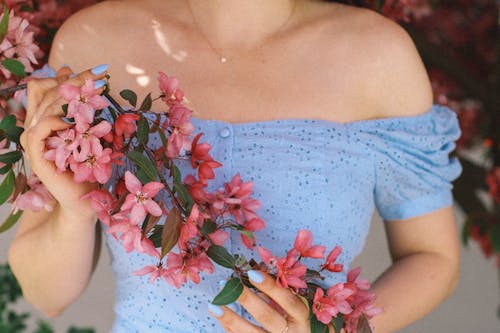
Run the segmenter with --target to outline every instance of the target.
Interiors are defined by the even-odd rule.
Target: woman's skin
[[[30,164],[58,201],[53,213],[24,213],[9,253],[9,261],[27,299],[47,315],[56,316],[79,297],[86,288],[99,254],[99,229],[88,203],[77,200],[91,185],[74,183],[67,174],[57,175],[52,165],[42,159],[43,139],[53,130],[64,127],[55,115],[61,112],[54,93],[58,84],[66,81],[71,71],[82,72],[71,82],[81,85],[85,77],[100,78],[87,70],[103,63],[109,64],[113,94],[130,87],[143,97],[149,92],[159,93],[156,78],[160,70],[179,79],[196,117],[224,120],[233,123],[288,118],[314,118],[343,123],[368,119],[418,115],[432,106],[432,93],[428,77],[412,41],[403,29],[391,21],[371,11],[338,4],[309,0],[298,0],[294,13],[287,23],[294,0],[218,0],[190,1],[194,22],[186,0],[160,0],[128,1],[105,1],[80,12],[67,21],[56,36],[48,63],[55,69],[67,64],[71,67],[60,70],[57,79],[34,80],[29,87],[28,125],[32,126],[23,136],[22,144],[26,149]],[[448,207],[403,221],[386,221],[386,232],[393,263],[372,285],[378,296],[376,305],[384,308],[384,313],[372,319],[377,332],[394,332],[427,314],[449,295],[458,281],[459,247],[452,207]],[[288,311],[289,333],[309,332],[305,306],[286,290],[278,290],[267,275],[260,288]],[[257,314],[263,307],[253,294],[245,292],[238,301],[270,332],[282,332],[287,323],[279,314],[268,311],[263,315]],[[224,314],[217,318],[228,332],[249,332],[248,323],[224,306]],[[222,64],[213,47],[229,60]],[[166,111],[166,107],[157,104],[156,111]],[[257,332],[264,332],[261,328],[251,327]]]

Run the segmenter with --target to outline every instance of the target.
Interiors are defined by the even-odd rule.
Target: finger
[[[62,81],[61,80],[66,73],[69,73],[68,69],[63,68],[59,70],[61,74],[61,78],[33,79],[28,82],[27,93],[27,99],[28,105],[27,109],[26,122],[27,126],[33,126],[32,121],[32,117],[40,112],[42,112],[60,96],[59,89],[59,84],[68,84],[79,87],[85,84],[86,80],[90,79],[94,81],[99,80],[104,78],[107,72],[109,66],[104,64],[82,72],[73,77],[68,76],[66,80]],[[103,88],[100,88],[97,93],[102,93]],[[39,115],[37,119],[41,119]]]
[[[43,118],[37,125],[25,131],[26,138],[22,139],[26,143],[27,141],[27,150],[28,154],[32,156],[34,160],[39,160],[43,159],[43,155],[45,151],[45,139],[53,132],[61,130],[68,128],[73,125],[63,122],[59,117],[54,116]]]
[[[94,81],[104,79],[107,73],[107,68],[108,70],[109,66],[105,64],[94,67],[93,69],[89,69],[79,73],[75,76],[70,78],[63,83],[68,84],[70,84],[76,86],[82,86],[88,78]]]
[[[287,325],[286,319],[279,313],[274,309],[265,301],[257,295],[252,292],[249,288],[245,287],[242,293],[237,300],[253,317],[256,320],[266,329],[271,332],[282,332]]]
[[[244,319],[240,316],[227,307],[225,306],[220,307],[209,303],[209,311],[212,316],[217,319],[226,331],[231,332],[259,333],[266,333],[263,329],[255,325]]]
[[[69,76],[73,74],[73,72],[70,67],[65,65],[66,66],[63,66],[57,71],[56,76],[58,83],[61,83],[65,81],[69,78]]]
[[[274,278],[267,274],[260,271],[253,270],[248,272],[249,279],[252,284],[261,291],[266,294],[283,308],[289,314],[289,321],[306,322],[309,320],[309,311],[303,302],[287,288],[284,288],[277,285]]]

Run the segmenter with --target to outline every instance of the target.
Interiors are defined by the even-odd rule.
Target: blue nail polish
[[[74,73],[70,75],[69,78],[73,78],[77,76],[79,74]]]
[[[70,67],[66,64],[64,64],[61,66],[61,70],[63,68],[68,68]]]
[[[215,305],[211,303],[209,303],[208,306],[209,311],[217,317],[221,317],[223,315],[224,311],[220,306]]]
[[[104,73],[109,67],[110,66],[106,64],[102,64],[102,65],[97,66],[91,70],[91,73],[95,75],[98,75]]]
[[[251,270],[247,272],[249,279],[256,283],[262,283],[264,279],[264,276],[259,272],[255,270]]]
[[[227,280],[220,280],[218,283],[220,289],[223,289],[227,282]]]
[[[106,81],[102,80],[97,80],[99,81],[95,81],[94,88],[97,89],[101,88],[102,87],[106,84]]]

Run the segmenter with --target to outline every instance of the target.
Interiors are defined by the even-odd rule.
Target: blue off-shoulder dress
[[[222,121],[192,118],[196,131],[204,133],[202,141],[212,144],[212,156],[224,166],[215,170],[216,180],[208,184],[211,191],[219,188],[239,172],[244,181],[252,181],[254,185],[254,196],[263,203],[258,215],[266,222],[265,231],[256,233],[258,243],[280,256],[293,246],[294,238],[298,230],[306,228],[312,231],[315,244],[326,245],[328,250],[337,245],[342,246],[343,251],[339,259],[345,266],[344,272],[330,275],[324,283],[328,285],[345,280],[345,273],[351,262],[362,250],[375,207],[385,221],[406,219],[452,205],[451,182],[461,174],[461,167],[458,160],[450,155],[460,134],[459,124],[455,113],[447,107],[434,105],[424,113],[414,116],[358,121],[344,124],[325,120],[292,119],[233,124]],[[116,317],[112,333],[147,332],[173,332],[177,333],[208,332],[224,332],[217,322],[207,313],[207,304],[219,291],[219,281],[228,277],[230,271],[217,265],[213,275],[202,274],[202,282],[198,285],[190,282],[180,289],[171,286],[161,279],[150,285],[148,277],[133,276],[130,272],[156,263],[155,258],[136,253],[126,254],[122,246],[111,235],[104,233],[111,258],[111,265],[116,278]],[[250,253],[242,244],[238,232],[232,232],[226,246],[231,252],[257,258],[257,253]],[[152,134],[149,145],[160,146],[161,139]],[[241,306],[234,304],[231,308],[248,318]],[[180,168],[185,174],[190,171],[187,163]]]

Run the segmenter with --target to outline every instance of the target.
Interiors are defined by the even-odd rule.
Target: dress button
[[[231,132],[230,132],[229,128],[225,127],[226,128],[221,129],[219,133],[219,134],[222,138],[226,138],[230,136]]]

